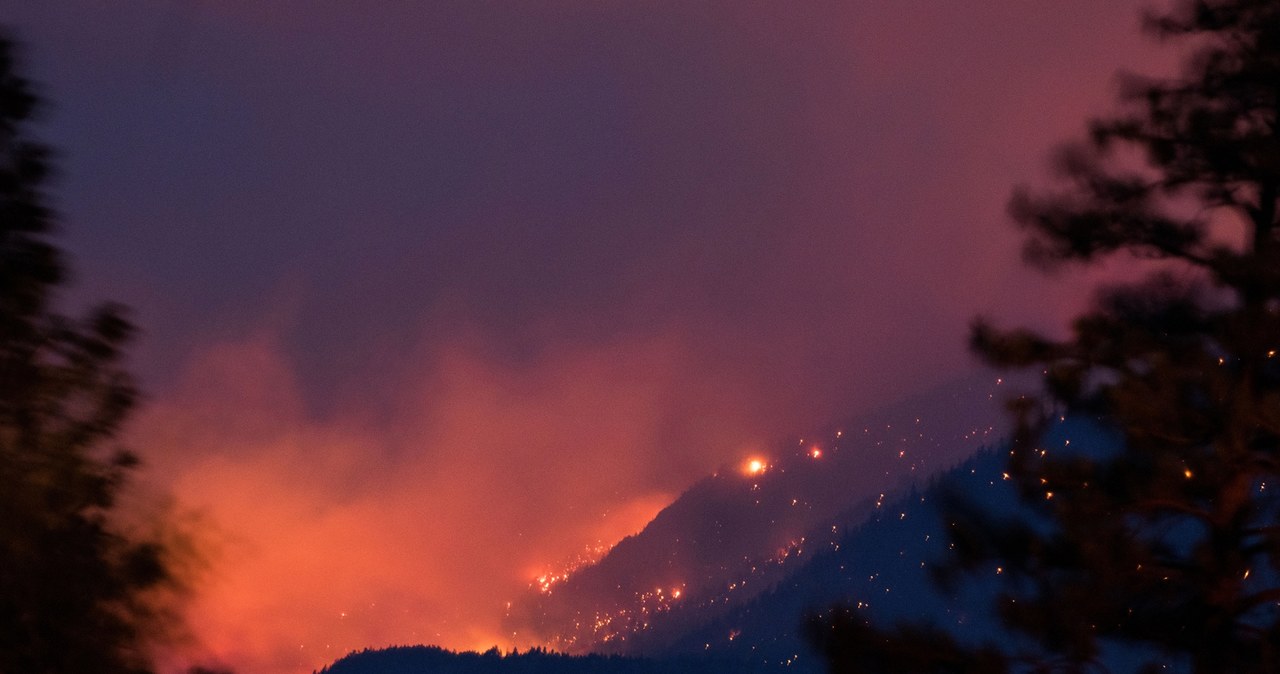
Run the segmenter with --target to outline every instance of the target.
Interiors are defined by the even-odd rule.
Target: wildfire
[[[595,544],[588,545],[581,551],[573,557],[559,565],[559,569],[546,571],[534,577],[531,586],[542,594],[550,594],[556,585],[567,580],[571,574],[584,567],[595,563],[601,559],[609,550],[611,546],[597,540]]]
[[[763,459],[757,458],[752,458],[745,463],[744,468],[744,472],[748,475],[752,476],[761,474],[768,469],[768,465]]]

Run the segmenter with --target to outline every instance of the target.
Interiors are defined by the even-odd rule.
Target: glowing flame
[[[768,464],[763,459],[757,458],[752,458],[745,463],[743,470],[748,475],[757,475],[761,474],[767,470]]]
[[[812,458],[816,459],[821,457],[822,453],[821,448],[815,446],[810,449],[809,456]]]
[[[549,570],[541,573],[533,578],[530,586],[543,594],[551,594],[556,585],[565,581],[575,572],[584,567],[596,563],[610,550],[610,546],[598,540],[595,544],[586,545],[583,550],[568,560],[560,564],[557,570]]]

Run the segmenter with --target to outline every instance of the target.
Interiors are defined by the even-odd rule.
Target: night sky
[[[148,460],[144,486],[193,524],[209,557],[192,610],[192,653],[254,672],[309,671],[357,647],[430,642],[458,649],[517,644],[499,630],[500,607],[547,565],[634,532],[694,480],[775,440],[945,381],[975,367],[963,344],[974,314],[1055,330],[1086,298],[1087,274],[1047,280],[1021,267],[1018,235],[1002,212],[1013,184],[1046,182],[1045,159],[1056,142],[1078,135],[1085,117],[1110,110],[1117,68],[1151,71],[1173,61],[1137,36],[1139,2],[1110,0],[589,2],[146,0],[0,0],[0,18],[26,46],[24,67],[49,103],[37,132],[60,152],[61,176],[53,191],[77,277],[66,304],[111,298],[131,306],[143,333],[131,359],[148,397],[128,436]]]

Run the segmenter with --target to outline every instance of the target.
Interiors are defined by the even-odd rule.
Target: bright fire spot
[[[813,459],[819,458],[822,454],[821,449],[815,446],[810,450],[809,454]]]
[[[541,594],[551,594],[554,587],[558,584],[568,580],[571,574],[586,566],[596,563],[608,552],[611,546],[605,544],[601,541],[597,541],[594,545],[586,545],[582,551],[559,565],[559,569],[544,572],[534,578],[531,587],[536,588]]]
[[[764,460],[757,458],[752,458],[744,465],[744,471],[749,475],[758,475],[764,472],[768,466]]]

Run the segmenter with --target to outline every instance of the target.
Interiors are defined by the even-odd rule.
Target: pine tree
[[[39,105],[29,83],[16,72],[14,44],[0,35],[0,673],[137,673],[150,671],[147,649],[158,629],[155,593],[176,585],[164,544],[123,534],[113,517],[126,478],[137,464],[137,457],[117,445],[115,435],[135,402],[135,387],[120,361],[132,328],[119,307],[106,304],[79,321],[57,314],[53,305],[68,273],[61,255],[49,238],[56,222],[43,189],[51,172],[49,150],[30,137],[28,126]]]
[[[1142,281],[1103,288],[1089,311],[1074,320],[1071,337],[1057,341],[1026,330],[1001,331],[980,320],[972,332],[973,349],[993,365],[1043,371],[1044,394],[1013,404],[1018,421],[1007,470],[1019,496],[1021,516],[958,509],[950,572],[1004,570],[994,607],[1007,633],[989,647],[972,648],[930,628],[882,629],[847,609],[812,624],[812,633],[835,671],[954,672],[1054,671],[1180,671],[1198,674],[1280,672],[1280,240],[1280,144],[1276,127],[1280,96],[1280,3],[1276,0],[1182,0],[1166,13],[1146,17],[1147,31],[1188,48],[1181,75],[1175,79],[1125,78],[1118,114],[1090,123],[1087,139],[1061,149],[1055,161],[1063,186],[1055,193],[1015,192],[1009,213],[1028,232],[1026,259],[1047,271],[1072,263],[1095,263],[1126,255],[1149,269]],[[1089,452],[1067,452],[1041,443],[1057,411],[1093,419],[1113,433],[1114,442]]]

